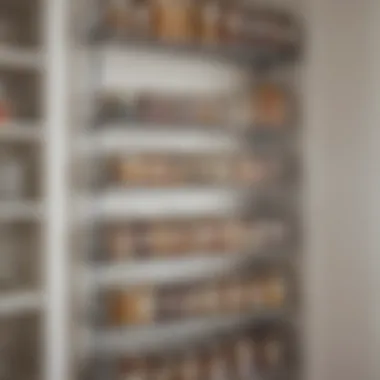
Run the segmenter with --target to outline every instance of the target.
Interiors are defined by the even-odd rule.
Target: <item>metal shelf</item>
[[[220,334],[246,328],[256,323],[265,322],[285,322],[291,319],[284,310],[278,310],[276,311],[261,311],[253,312],[243,315],[216,316],[199,318],[191,320],[161,325],[155,325],[147,327],[132,327],[128,329],[115,329],[89,335],[84,334],[84,345],[85,351],[92,355],[100,355],[135,354],[168,350],[207,341]]]
[[[4,68],[19,69],[43,69],[43,54],[36,49],[27,49],[15,47],[0,47],[0,67]]]
[[[1,295],[0,296],[0,318],[3,317],[13,316],[41,310],[43,308],[44,298],[40,293],[36,292],[19,292]]]

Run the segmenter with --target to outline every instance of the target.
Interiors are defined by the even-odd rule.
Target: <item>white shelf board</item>
[[[44,213],[43,206],[40,202],[30,201],[22,201],[2,200],[0,203],[0,222],[28,221],[41,221],[44,217]]]
[[[9,142],[41,142],[43,139],[43,130],[41,126],[33,123],[23,122],[10,122],[8,123],[0,124],[0,142]]]
[[[91,268],[87,271],[86,280],[89,286],[95,283],[95,288],[99,287],[130,286],[149,283],[157,285],[168,284],[177,284],[183,282],[195,281],[218,276],[229,273],[242,267],[247,260],[255,257],[244,254],[234,254],[230,252],[221,257],[211,253],[200,254],[196,257],[179,259],[157,260],[150,260],[145,262],[135,263],[120,263],[106,264]]]
[[[8,294],[0,295],[0,318],[9,316],[20,315],[31,312],[42,310],[44,301],[43,297],[40,293],[36,292],[18,292]]]
[[[221,333],[243,328],[251,325],[257,321],[275,320],[280,321],[286,320],[286,315],[282,309],[277,311],[255,312],[248,313],[244,315],[222,315],[201,318],[159,325],[155,325],[138,327],[132,327],[128,329],[116,329],[106,330],[97,334],[83,334],[84,344],[85,350],[90,354],[136,354],[146,352],[159,351],[199,342],[207,342],[207,339],[211,339]]]
[[[205,153],[209,154],[215,152],[235,152],[241,146],[236,139],[232,138],[231,134],[217,133],[203,129],[199,126],[182,127],[177,129],[173,127],[161,126],[128,125],[127,128],[122,125],[107,125],[102,129],[81,137],[80,142],[80,148],[85,151],[100,155],[117,152],[124,153],[132,153],[144,151],[148,151],[168,153]]]
[[[100,218],[104,220],[121,220],[127,218],[139,218],[184,217],[200,217],[206,215],[227,215],[241,207],[244,202],[244,190],[213,188],[200,188],[157,189],[117,190],[106,192],[105,195],[85,200],[85,204],[86,214],[90,217]]]
[[[0,68],[23,69],[39,69],[43,68],[43,53],[35,49],[27,49],[15,47],[1,46],[0,44]]]

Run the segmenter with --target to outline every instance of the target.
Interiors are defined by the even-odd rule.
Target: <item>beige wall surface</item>
[[[375,374],[375,307],[376,303],[375,272],[376,245],[379,246],[375,220],[379,221],[380,210],[375,208],[379,192],[374,192],[376,172],[375,155],[377,148],[374,139],[379,136],[374,118],[376,109],[374,81],[377,75],[372,42],[376,40],[373,25],[376,1],[366,0],[307,0],[303,6],[308,28],[307,59],[304,78],[305,108],[307,186],[305,208],[307,243],[306,277],[307,301],[306,337],[308,342],[307,369],[306,380],[360,380],[380,379]]]

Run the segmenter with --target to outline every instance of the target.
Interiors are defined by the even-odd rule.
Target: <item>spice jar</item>
[[[117,37],[124,37],[128,32],[131,28],[133,7],[133,0],[109,0],[106,11],[105,17],[105,21],[106,25],[113,35]]]
[[[278,369],[281,365],[283,361],[284,355],[284,347],[282,342],[279,337],[272,336],[267,337],[263,343],[263,348],[265,357],[265,361],[266,367],[270,370]]]
[[[220,156],[206,160],[206,164],[204,164],[204,174],[207,179],[211,178],[216,184],[227,185],[234,185],[233,172],[233,168],[231,164],[231,157],[227,156]]]
[[[224,239],[225,241],[224,246],[224,250],[233,253],[241,253],[240,250],[246,249],[248,245],[249,227],[248,223],[244,221],[235,219],[225,220],[224,227]]]
[[[217,284],[213,283],[208,283],[201,286],[194,296],[196,298],[195,303],[196,301],[196,314],[200,315],[204,315],[213,314],[219,311],[219,296]]]
[[[195,245],[200,252],[205,251],[220,252],[223,248],[223,224],[216,220],[205,221],[200,223],[195,227]]]
[[[146,38],[151,36],[153,28],[152,21],[153,23],[152,16],[152,11],[151,4],[150,0],[134,0],[134,7],[132,17],[133,15],[133,20],[131,33],[133,37],[134,36],[141,38]]]
[[[242,307],[243,297],[243,293],[242,282],[236,278],[228,279],[222,282],[220,286],[220,303],[222,311],[228,313],[236,313],[240,311]]]
[[[263,182],[269,176],[268,170],[268,166],[265,161],[259,158],[253,156],[247,155],[249,156],[241,156],[236,159],[235,164],[236,181],[242,185],[250,185],[255,184],[257,185]]]
[[[214,345],[210,351],[210,364],[209,373],[207,378],[211,380],[228,380],[232,378],[229,366],[225,356],[225,353],[220,345]]]
[[[199,360],[198,356],[194,353],[187,353],[183,359],[180,370],[180,380],[198,380],[201,378],[200,375],[200,369]]]
[[[185,43],[194,42],[196,35],[196,11],[193,0],[153,0],[155,5],[154,7],[155,11],[155,34],[159,40],[172,43]]]
[[[143,185],[147,183],[149,179],[149,173],[150,169],[147,161],[147,157],[140,155],[135,155],[133,156],[128,156],[119,160],[117,166],[118,171],[117,178],[121,185],[135,186],[139,186]]]
[[[272,273],[274,274],[267,275],[264,279],[263,287],[264,289],[264,298],[265,306],[268,307],[279,308],[284,306],[286,295],[286,281],[284,277],[280,274]]]
[[[134,236],[133,232],[129,226],[112,229],[108,234],[108,251],[110,255],[111,260],[116,261],[122,261],[127,258],[132,256],[136,248]]]
[[[285,93],[280,87],[274,84],[266,83],[260,85],[254,90],[252,98],[253,102],[253,121],[258,125],[271,128],[280,128],[289,122],[290,116],[289,102]]]
[[[210,45],[215,45],[220,42],[221,34],[222,12],[219,0],[207,0],[202,3],[201,18],[201,40],[203,44]]]
[[[254,378],[258,375],[255,360],[255,348],[253,342],[249,339],[239,339],[236,343],[234,348],[234,352],[237,370],[237,378],[242,380]]]
[[[243,298],[242,305],[245,310],[252,311],[252,309],[259,309],[264,307],[265,303],[265,296],[263,286],[263,281],[261,277],[256,277],[254,278],[249,278],[244,281],[242,289],[243,289]]]
[[[148,244],[151,249],[153,254],[161,257],[170,256],[174,254],[180,254],[186,251],[187,246],[189,237],[182,232],[182,227],[173,223],[163,222],[159,222],[154,224],[151,228],[148,238],[149,242]]]
[[[157,293],[157,306],[156,321],[167,321],[176,320],[184,316],[187,308],[186,303],[191,287],[183,285],[174,287],[172,286],[165,286],[159,289]]]
[[[148,366],[147,359],[143,357],[134,357],[130,358],[126,358],[122,359],[120,365],[120,369],[118,379],[123,380],[149,380],[148,373]]]
[[[243,35],[243,12],[241,8],[234,0],[226,1],[223,9],[223,13],[221,31],[222,39],[223,43],[236,45],[241,44]]]
[[[109,315],[111,325],[115,326],[130,325],[138,325],[150,323],[154,321],[155,304],[154,293],[151,288],[147,288],[141,287],[142,288],[137,288],[121,291],[112,292],[109,297],[110,312]]]

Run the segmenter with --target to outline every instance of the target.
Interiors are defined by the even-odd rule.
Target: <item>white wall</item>
[[[370,149],[373,108],[373,65],[370,42],[370,19],[374,2],[363,0],[307,0],[305,8],[308,24],[308,59],[305,76],[306,114],[306,137],[308,149],[308,198],[306,214],[308,229],[307,271],[308,275],[308,335],[309,348],[307,380],[366,379],[375,379],[374,368],[371,357],[374,353],[373,285],[371,279],[372,250],[370,224],[379,213],[373,214],[370,183],[371,175],[371,156]]]

